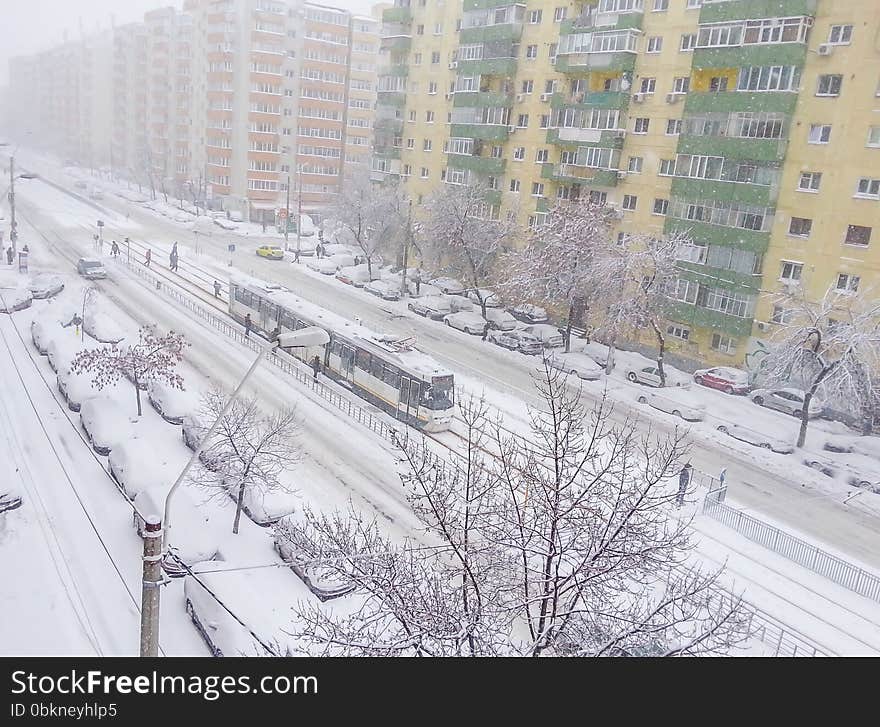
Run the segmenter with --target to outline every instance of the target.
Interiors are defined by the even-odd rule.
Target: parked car
[[[92,381],[94,375],[85,373],[75,373],[70,370],[69,363],[58,371],[56,378],[57,387],[71,411],[78,412],[86,401],[98,395]]]
[[[450,303],[443,298],[437,297],[421,297],[423,298],[412,299],[408,304],[408,309],[427,318],[434,320],[440,320],[452,312]]]
[[[400,299],[400,291],[398,286],[388,281],[382,280],[375,280],[369,282],[364,285],[364,290],[371,294],[386,300],[395,301]]]
[[[213,220],[214,224],[221,228],[225,230],[233,230],[238,229],[239,225],[237,222],[231,220],[224,217],[215,217]]]
[[[534,337],[520,330],[516,329],[510,331],[496,330],[490,331],[487,336],[487,340],[509,350],[515,350],[527,355],[536,355],[541,353],[544,349],[542,342]]]
[[[348,245],[336,243],[328,243],[323,246],[323,251],[325,256],[330,256],[338,254],[348,254],[354,256],[358,255],[358,251],[355,247]]]
[[[510,313],[503,309],[499,308],[490,308],[486,310],[485,318],[489,325],[490,329],[497,330],[510,331],[515,329],[517,325],[517,321]]]
[[[280,557],[315,596],[322,601],[326,601],[346,595],[354,589],[354,584],[341,582],[332,569],[311,562],[302,552],[297,550],[293,542],[285,536],[283,527],[275,530],[274,546]]]
[[[349,266],[341,268],[335,275],[336,279],[346,284],[356,287],[363,287],[370,280],[368,267],[365,263],[359,265]]]
[[[639,369],[628,369],[626,376],[629,381],[659,388],[662,387],[662,383],[659,370],[656,366],[647,366]],[[666,383],[667,387],[674,386],[684,386],[687,382],[683,380],[672,372],[666,370]]]
[[[548,319],[545,309],[531,304],[523,304],[509,309],[510,313],[519,320],[528,324],[546,323]]]
[[[175,481],[183,465],[178,451],[166,451],[156,447],[146,440],[130,437],[116,443],[110,452],[109,459],[109,468],[110,474],[120,490],[129,500],[133,500],[143,491],[161,485],[167,488]]]
[[[815,455],[811,455],[803,459],[804,464],[830,477],[843,480],[849,485],[880,494],[880,466],[874,458],[862,457],[857,455],[849,457],[846,461],[839,459],[832,460],[827,458]]]
[[[854,453],[874,458],[880,463],[880,437],[872,436],[832,435],[827,438],[823,446],[824,450],[840,453]]]
[[[271,525],[294,512],[297,506],[297,494],[282,487],[265,492],[255,487],[246,487],[242,503],[242,511],[256,524],[263,527]],[[238,484],[230,484],[226,491],[230,498],[237,503],[238,495]]]
[[[497,308],[501,307],[501,301],[498,295],[492,290],[479,288],[481,289],[470,289],[467,293],[467,298],[479,308],[481,299],[487,308]]]
[[[728,394],[746,394],[750,388],[747,373],[734,368],[721,366],[694,371],[693,378],[697,384],[720,390]]]
[[[479,313],[463,311],[446,315],[443,319],[446,325],[465,332],[472,335],[482,335],[486,322]]]
[[[0,288],[0,312],[9,313],[20,311],[30,307],[32,305],[33,295],[26,287],[13,287],[11,288]]]
[[[9,483],[5,483],[0,491],[0,513],[7,512],[19,508],[23,503],[23,499],[20,492],[15,484]]]
[[[310,260],[305,264],[308,268],[326,275],[335,275],[341,268],[355,265],[355,258],[351,255],[340,254],[324,258],[315,258]]]
[[[675,415],[687,421],[702,421],[705,417],[705,403],[692,393],[681,389],[666,389],[663,394],[652,392],[647,392],[639,395],[638,402],[649,405],[656,409]]]
[[[721,424],[716,427],[717,431],[721,432],[730,436],[735,439],[781,454],[791,454],[794,450],[794,446],[782,440],[761,433],[741,425],[731,423],[729,424]]]
[[[131,423],[120,407],[118,401],[102,396],[94,396],[82,403],[80,409],[80,417],[82,428],[86,433],[94,449],[99,455],[107,456],[117,444],[133,438],[133,432]]]
[[[803,391],[795,388],[785,387],[776,389],[758,389],[751,392],[748,396],[755,404],[780,411],[800,418],[804,409],[805,395]],[[810,402],[808,413],[808,418],[815,418],[821,415],[823,408],[815,399]]]
[[[85,278],[90,280],[95,279],[103,279],[107,277],[107,273],[103,263],[99,260],[87,258],[80,258],[77,263],[77,270],[78,274]]]
[[[165,381],[155,379],[149,381],[147,386],[148,400],[158,414],[171,424],[182,425],[186,416],[197,410],[199,403],[198,398],[193,390],[187,389],[180,389],[171,386]]]
[[[207,431],[208,425],[204,424],[201,419],[197,414],[192,413],[184,416],[181,428],[181,436],[184,443],[190,450],[195,451],[199,444],[203,433]],[[219,465],[208,451],[203,450],[199,455],[199,460],[206,469],[216,472],[219,468]]]
[[[284,252],[282,248],[274,245],[262,245],[256,249],[256,255],[267,259],[278,260],[282,260],[284,257]]]
[[[28,288],[35,299],[44,299],[52,297],[61,292],[64,288],[64,282],[60,276],[46,273],[41,273],[36,275],[28,282]]]
[[[532,324],[521,329],[521,330],[542,342],[545,348],[558,348],[564,346],[564,340],[562,335],[556,327],[548,324]]]
[[[447,277],[438,277],[429,281],[430,284],[442,291],[442,293],[450,295],[464,295],[465,290],[461,282],[453,278]]]
[[[599,379],[605,370],[589,357],[581,353],[573,352],[566,353],[562,352],[552,352],[548,357],[549,362],[552,367],[578,377],[583,380],[594,381]]]
[[[442,294],[443,298],[448,301],[453,313],[475,311],[475,308],[473,304],[469,299],[462,295]]]

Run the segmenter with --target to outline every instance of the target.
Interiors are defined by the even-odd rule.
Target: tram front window
[[[454,389],[454,380],[453,376],[443,376],[441,377],[434,377],[430,386],[426,387],[423,393],[423,406],[429,409],[438,410],[444,410],[453,407]]]

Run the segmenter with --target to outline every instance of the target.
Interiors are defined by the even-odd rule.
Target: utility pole
[[[158,657],[160,598],[159,589],[162,585],[161,568],[163,534],[161,519],[155,515],[150,515],[145,518],[143,530],[143,582],[141,612],[140,657]]]
[[[285,245],[285,250],[288,250],[290,207],[290,176],[288,172],[287,179],[286,206],[285,210],[286,214],[284,221],[285,225],[284,233]]]
[[[407,227],[405,235],[403,254],[403,268],[402,279],[401,296],[406,296],[408,291],[406,277],[407,279],[408,253],[412,238],[412,199],[408,200],[408,208]]]
[[[14,257],[16,252],[17,230],[17,225],[15,215],[15,190],[14,186],[15,180],[14,159],[14,155],[10,155],[10,186],[8,196],[10,207],[11,220],[10,221],[10,239]]]
[[[296,227],[297,231],[297,245],[295,261],[299,264],[300,257],[301,235],[302,200],[302,172],[300,167],[298,174],[298,191],[297,195],[298,207],[297,223]]]

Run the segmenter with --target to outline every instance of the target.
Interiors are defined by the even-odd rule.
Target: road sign
[[[102,220],[97,220],[97,227],[99,227],[100,228],[104,226],[104,221]]]
[[[235,252],[236,247],[235,244],[231,243],[229,244],[228,245],[228,252],[233,253],[231,252]]]
[[[288,217],[288,213],[287,209],[281,209],[279,212],[279,218],[284,219]]]

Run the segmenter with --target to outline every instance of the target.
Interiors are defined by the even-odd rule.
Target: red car
[[[716,367],[695,371],[693,376],[695,383],[720,390],[728,394],[747,394],[750,388],[747,373],[731,367]]]

